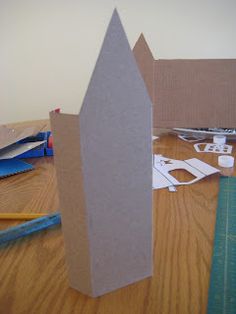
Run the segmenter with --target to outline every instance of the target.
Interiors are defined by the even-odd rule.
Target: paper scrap
[[[167,187],[171,190],[173,190],[173,186],[183,185],[187,185],[192,184],[200,180],[209,175],[219,172],[219,170],[200,160],[196,158],[189,159],[184,161],[171,159],[164,157],[161,155],[153,155],[153,189],[158,189]],[[174,170],[179,170],[177,169],[185,170],[189,172],[195,178],[192,180],[184,182],[180,182],[174,177],[169,173]]]
[[[213,143],[195,143],[194,146],[195,150],[200,153],[202,152],[209,153],[226,154],[231,154],[233,146],[225,144],[221,145]]]
[[[206,137],[192,135],[184,134],[180,134],[179,133],[178,138],[182,140],[190,143],[197,142],[201,140],[204,140],[205,138]]]

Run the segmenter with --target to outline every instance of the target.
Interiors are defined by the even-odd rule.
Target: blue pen
[[[61,223],[61,218],[60,213],[55,213],[40,218],[34,219],[25,223],[12,227],[9,228],[0,232],[0,245],[13,240],[24,237],[31,234],[51,227],[57,225]]]

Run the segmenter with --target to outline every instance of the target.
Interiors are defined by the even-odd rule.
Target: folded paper
[[[204,162],[196,158],[189,159],[185,160],[176,160],[165,157],[161,155],[153,155],[153,189],[168,188],[180,185],[187,185],[192,184],[208,176],[219,172],[219,170]],[[175,177],[171,175],[171,171],[175,170],[184,170],[190,173],[194,178],[190,181],[178,181]]]
[[[152,115],[152,105],[144,83],[129,45],[118,15],[115,9],[110,23],[79,115],[72,115],[52,112],[50,115],[54,142],[55,164],[57,175],[62,223],[70,285],[80,291],[93,297],[101,295],[152,275]]]

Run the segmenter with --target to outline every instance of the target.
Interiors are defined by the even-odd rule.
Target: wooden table
[[[154,274],[152,278],[144,280],[101,297],[94,299],[85,296],[69,287],[66,273],[63,239],[60,227],[37,234],[17,241],[0,248],[0,313],[41,314],[77,313],[118,314],[152,313],[163,314],[185,314],[206,313],[208,289],[217,199],[219,175],[212,175],[192,185],[178,187],[177,192],[170,192],[166,189],[153,191],[154,235]],[[34,171],[6,178],[0,181],[0,212],[53,212],[58,210],[58,202],[55,173],[52,156],[27,160],[36,166]],[[196,157],[217,167],[217,154],[196,153],[191,143],[184,142],[173,135],[162,135],[160,139],[155,141],[153,145],[155,153],[159,153],[170,158],[181,159]],[[4,229],[11,225],[10,221],[0,222],[0,228]],[[185,173],[179,173],[179,179],[185,179]],[[236,175],[235,169],[232,175]]]

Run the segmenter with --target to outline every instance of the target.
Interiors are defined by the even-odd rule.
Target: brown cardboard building
[[[232,128],[236,128],[236,59],[206,59],[186,60],[182,59],[178,60],[155,60],[147,43],[143,35],[141,35],[135,45],[133,52],[153,104],[153,128],[163,127],[167,128],[171,127],[200,128],[215,127]]]

